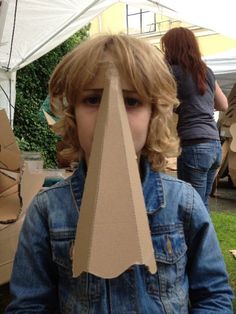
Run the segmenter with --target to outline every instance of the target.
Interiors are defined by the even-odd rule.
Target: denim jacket
[[[74,313],[109,314],[196,313],[232,313],[232,292],[228,282],[227,273],[213,226],[208,213],[199,195],[190,185],[169,176],[153,171],[147,162],[142,161],[142,182],[143,190],[158,270],[156,274],[150,274],[146,267],[141,265],[135,265],[116,278],[112,279],[103,279],[88,273],[84,273],[77,278],[72,278],[72,269],[71,250],[75,236],[76,229],[86,173],[83,161],[71,177],[39,193],[34,199],[27,213],[21,233],[14,264],[11,282],[12,301],[6,309],[6,313],[22,314],[33,313]]]

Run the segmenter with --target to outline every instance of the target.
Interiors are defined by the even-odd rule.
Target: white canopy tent
[[[46,0],[0,0],[0,108],[5,108],[10,119],[12,120],[14,115],[15,93],[16,71],[40,57],[64,41],[102,12],[110,6],[118,2],[124,2],[140,8],[146,8],[151,11],[159,12],[160,14],[181,20],[213,30],[229,37],[236,38],[236,20],[234,17],[236,5],[235,0],[225,0],[224,3],[211,0],[206,1],[204,0],[193,1],[189,0],[162,0],[158,1],[146,0],[141,0],[137,1],[133,0],[122,1],[112,0]],[[206,60],[219,77],[229,75],[234,82],[232,84],[236,81],[236,51],[229,57],[224,56]]]
[[[233,86],[236,81],[236,49],[231,49],[224,52],[209,56],[205,57],[204,60],[207,64],[214,72],[218,81],[220,82],[221,87],[227,95],[229,94]]]

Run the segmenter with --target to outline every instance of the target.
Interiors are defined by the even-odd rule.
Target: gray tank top
[[[211,69],[207,67],[207,89],[203,96],[198,91],[197,86],[190,73],[183,70],[181,66],[177,65],[172,65],[171,67],[175,78],[177,83],[178,97],[180,104],[176,111],[179,117],[177,128],[178,132],[181,142],[188,140],[195,140],[197,139],[202,140],[215,139],[219,140],[219,134],[216,123],[214,119],[214,105],[215,83],[215,78],[213,73]]]

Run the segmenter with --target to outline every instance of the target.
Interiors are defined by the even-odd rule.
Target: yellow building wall
[[[236,40],[230,38],[219,34],[214,34],[212,35],[211,35],[199,37],[199,43],[202,55],[206,56],[209,55],[213,55],[217,53],[223,52],[228,50],[236,48]]]
[[[120,32],[127,33],[126,24],[126,4],[122,3],[118,3],[113,5],[106,10],[100,15],[91,21],[90,36],[93,36],[99,33],[118,33]],[[199,43],[202,55],[205,56],[212,55],[232,49],[236,48],[236,40],[227,37],[201,28],[193,28],[193,32],[194,31]],[[146,38],[153,44],[159,46],[160,39],[162,34],[171,27],[176,27],[180,26],[187,27],[191,25],[180,21],[169,22],[167,17],[162,16],[158,15],[160,16],[156,16],[156,22],[161,22],[161,24],[157,26],[157,32],[155,33],[143,34],[139,36]]]
[[[121,3],[117,3],[110,7],[101,14],[91,21],[90,34],[90,36],[93,36],[99,33],[117,33],[122,32],[126,33],[126,9],[125,4]]]

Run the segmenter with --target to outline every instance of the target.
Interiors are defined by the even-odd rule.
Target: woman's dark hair
[[[165,55],[167,62],[171,65],[180,65],[185,70],[191,73],[193,78],[197,85],[200,94],[204,94],[206,90],[207,86],[206,81],[207,68],[206,64],[202,61],[199,46],[196,38],[193,32],[187,28],[181,27],[177,27],[170,30],[162,36],[161,41],[161,47]]]

